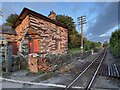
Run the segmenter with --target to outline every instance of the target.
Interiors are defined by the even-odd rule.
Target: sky
[[[2,23],[0,20],[0,24],[4,23],[7,17],[12,13],[20,14],[20,13],[24,7],[26,7],[37,12],[46,16],[48,16],[49,12],[52,10],[58,15],[66,15],[71,16],[74,20],[76,27],[77,30],[80,34],[80,26],[78,24],[78,20],[76,19],[80,16],[82,16],[86,15],[86,19],[87,23],[84,26],[84,37],[85,37],[89,40],[95,41],[99,41],[103,42],[107,40],[109,40],[111,33],[117,29],[118,29],[119,22],[118,21],[118,15],[120,15],[118,12],[118,3],[116,2],[2,2],[2,8],[0,6],[0,10],[2,9],[3,13]]]

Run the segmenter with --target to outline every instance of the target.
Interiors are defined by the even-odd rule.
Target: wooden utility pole
[[[80,46],[81,49],[82,54],[83,52],[83,25],[86,24],[86,16],[81,16],[79,17],[78,18],[78,25],[80,25],[81,31],[81,48]]]

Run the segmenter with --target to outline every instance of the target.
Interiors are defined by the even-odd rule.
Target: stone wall
[[[30,15],[30,29],[31,29],[39,35],[41,51],[40,52],[43,57],[48,53],[55,54],[60,54],[67,53],[67,46],[68,36],[67,29],[64,28],[60,26],[58,26],[52,23],[39,18],[34,16]]]
[[[6,37],[4,38],[9,42],[16,42],[17,40],[17,36],[15,35],[5,34],[4,33],[0,34],[0,36]]]
[[[39,17],[38,17],[31,15],[27,15],[21,23],[21,24],[18,25],[15,30],[16,30],[16,32],[18,35],[18,39],[26,38],[26,36],[24,37],[25,34],[29,33],[28,34],[30,38],[31,36],[31,39],[37,39],[39,40],[39,44],[38,44],[40,48],[40,51],[39,49],[41,56],[41,57],[45,57],[45,55],[49,53],[54,54],[60,54],[67,53],[67,48],[68,38],[68,34],[67,29],[52,23],[44,20]],[[27,33],[26,32],[27,29]]]
[[[18,38],[17,37],[18,40],[22,38],[24,38],[25,31],[28,29],[29,29],[29,15],[27,15],[19,25],[15,28]]]

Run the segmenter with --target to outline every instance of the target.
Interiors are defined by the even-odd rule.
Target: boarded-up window
[[[37,53],[38,51],[38,40],[33,40],[33,42],[34,52]]]
[[[56,49],[60,49],[60,44],[61,46],[60,41],[60,40],[56,39]]]
[[[60,40],[56,39],[56,49],[60,49],[60,44],[61,46],[60,41]],[[60,36],[61,30],[59,26],[56,26],[56,30],[57,34],[59,34]]]
[[[37,39],[32,39],[34,40],[30,40],[29,43],[29,53],[38,53],[39,51],[39,43]]]

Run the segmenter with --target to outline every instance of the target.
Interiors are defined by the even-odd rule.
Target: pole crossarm
[[[86,20],[86,16],[81,16],[77,18],[78,20],[78,25],[80,25],[81,31],[81,50],[83,54],[83,25],[87,23]]]

